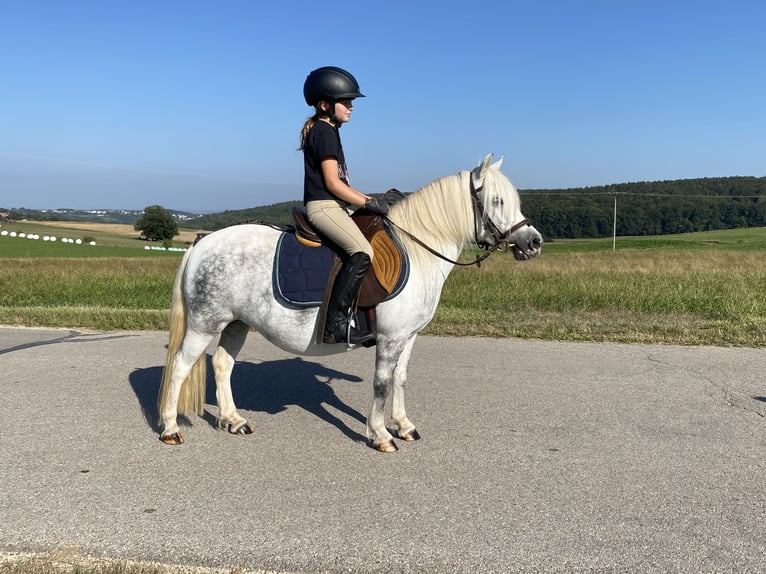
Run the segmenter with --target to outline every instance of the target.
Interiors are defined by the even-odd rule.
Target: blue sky
[[[302,198],[302,158],[297,149],[299,129],[311,111],[302,99],[302,84],[310,69],[335,64],[353,72],[367,97],[358,101],[350,123],[341,131],[353,186],[369,194],[395,187],[410,192],[435,179],[474,166],[488,151],[505,157],[504,171],[519,189],[578,187],[635,181],[766,174],[766,1],[587,0],[577,1],[400,0],[341,2],[214,0],[10,0],[0,8],[0,207],[140,209],[155,203],[171,209],[205,212],[246,208]]]

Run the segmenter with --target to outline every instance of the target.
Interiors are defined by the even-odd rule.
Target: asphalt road
[[[98,332],[1,328],[0,337],[0,551],[47,551],[72,545],[94,556],[293,572],[766,572],[766,349],[682,347],[423,337],[417,342],[411,363],[407,411],[424,438],[391,455],[380,454],[364,444],[364,421],[371,401],[372,349],[325,358],[298,358],[282,353],[255,334],[249,338],[234,374],[234,398],[257,432],[247,437],[234,437],[215,429],[215,393],[209,380],[207,414],[182,427],[187,443],[173,448],[158,441],[155,400],[165,353],[166,334],[146,332]]]

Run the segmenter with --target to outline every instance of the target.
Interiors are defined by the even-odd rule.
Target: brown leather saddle
[[[372,264],[362,283],[357,300],[357,307],[371,308],[384,300],[392,294],[402,274],[403,266],[403,258],[399,246],[390,235],[382,218],[360,209],[350,216],[370,243],[374,251]],[[336,276],[342,264],[335,245],[316,231],[308,220],[304,208],[294,207],[292,211],[295,227],[295,236],[297,241],[307,247],[327,246],[333,254],[333,268],[329,277],[322,306],[322,317]]]

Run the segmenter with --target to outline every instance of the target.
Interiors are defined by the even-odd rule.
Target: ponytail
[[[304,148],[307,137],[310,131],[318,119],[320,115],[316,114],[315,115],[307,119],[301,131],[300,136],[300,145],[298,149],[302,151]]]
[[[318,102],[315,107],[315,114],[311,117],[307,119],[300,133],[300,145],[298,149],[301,151],[304,149],[305,144],[308,134],[316,122],[322,117],[329,117],[334,120],[334,114],[330,115],[327,111],[322,110],[321,102]],[[335,103],[331,101],[330,106],[333,110]],[[333,120],[333,125],[337,125],[337,122]]]

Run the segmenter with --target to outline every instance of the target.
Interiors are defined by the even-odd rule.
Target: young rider
[[[338,129],[350,119],[354,98],[364,97],[354,76],[339,67],[326,66],[312,71],[305,80],[303,91],[306,103],[315,108],[315,114],[307,120],[301,132],[301,149],[304,153],[304,202],[308,219],[319,231],[337,245],[342,252],[343,265],[335,280],[328,304],[323,343],[337,343],[362,344],[372,339],[374,334],[357,330],[351,323],[352,305],[373,257],[373,249],[350,217],[352,208],[363,207],[374,214],[385,215],[389,206],[383,201],[364,194],[349,186],[348,171]]]

